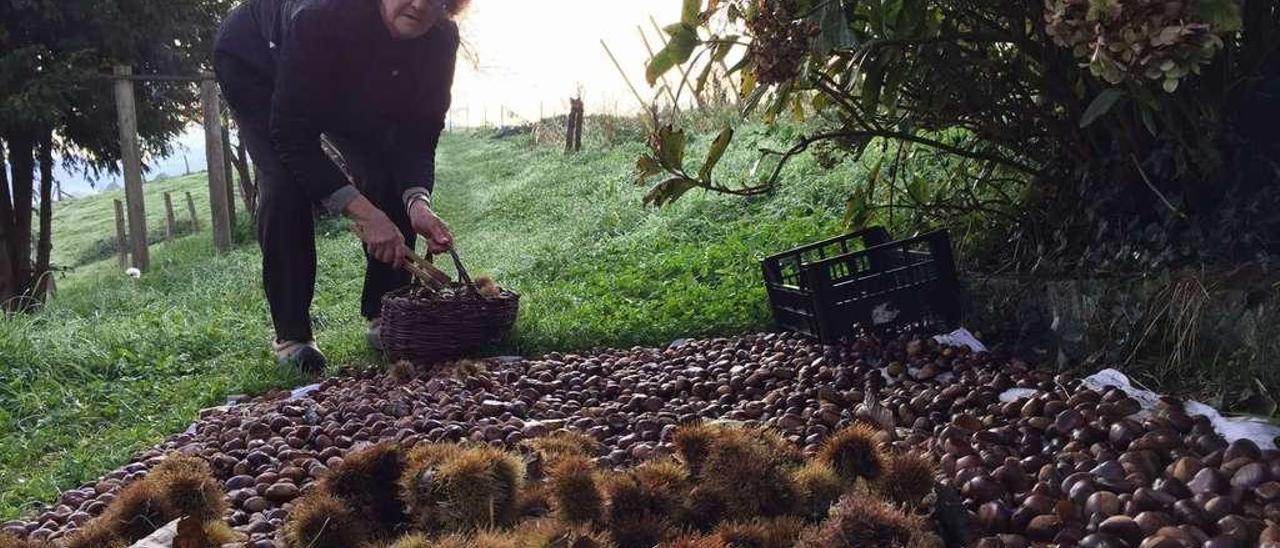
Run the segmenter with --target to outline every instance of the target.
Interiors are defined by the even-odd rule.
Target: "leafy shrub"
[[[716,166],[735,139],[735,127],[727,127],[699,160],[687,158],[688,139],[676,124],[653,124],[650,151],[639,159],[636,172],[643,183],[658,178],[645,202],[662,207],[696,188],[748,197],[772,192],[790,161],[810,151],[828,166],[872,152],[870,176],[850,192],[845,219],[850,228],[899,219],[898,231],[950,227],[965,251],[987,270],[1130,272],[1200,263],[1271,259],[1280,248],[1273,234],[1280,229],[1280,140],[1261,120],[1280,117],[1280,6],[1266,0],[1051,0],[1047,2],[908,0],[861,2],[849,0],[686,0],[679,22],[666,28],[672,39],[647,67],[650,83],[676,65],[708,66],[739,56],[730,72],[741,78],[742,110],[773,124],[784,118],[804,121],[781,148],[763,148],[757,170],[718,174]]]
[[[115,236],[100,238],[80,253],[76,260],[75,267],[84,266],[114,257],[119,251],[119,244]],[[196,233],[196,225],[189,219],[177,219],[175,225],[175,237],[180,238]],[[148,231],[148,245],[154,245],[164,242],[166,238],[166,227],[151,227]],[[129,245],[130,237],[126,234],[125,243]]]
[[[1129,82],[1144,86],[1147,80],[1157,82],[1166,92],[1175,92],[1182,78],[1192,74],[1199,74],[1203,66],[1209,64],[1224,46],[1224,39],[1241,29],[1239,4],[1232,0],[1142,0],[1136,1],[1102,0],[1086,2],[1071,0],[1051,0],[1046,7],[1046,31],[1055,44],[1070,49],[1076,58],[1087,65],[1093,75],[1114,85]]]

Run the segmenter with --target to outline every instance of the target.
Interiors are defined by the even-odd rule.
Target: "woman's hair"
[[[446,10],[450,17],[454,17],[458,15],[466,9],[470,3],[470,0],[446,0]]]

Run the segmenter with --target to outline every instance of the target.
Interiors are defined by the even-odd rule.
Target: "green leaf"
[[[878,61],[871,61],[869,66],[865,68],[866,74],[862,86],[862,105],[865,110],[870,111],[874,111],[880,103],[880,96],[883,86],[885,73],[883,68]]]
[[[890,31],[897,27],[897,23],[899,22],[899,18],[904,8],[904,0],[882,0],[883,16],[882,23],[884,26],[884,30]]]
[[[1152,109],[1144,107],[1140,109],[1140,117],[1143,124],[1153,137],[1158,135],[1158,130]]]
[[[868,188],[873,189],[876,187],[882,169],[883,161],[883,156],[880,156],[877,161],[869,172],[867,179],[868,183],[867,184]]]
[[[1124,96],[1124,92],[1117,88],[1109,88],[1100,93],[1088,106],[1083,114],[1079,124],[1079,128],[1085,128],[1091,125],[1100,117],[1104,115],[1111,110],[1114,105]]]
[[[656,54],[650,61],[646,68],[646,79],[650,86],[655,85],[658,79],[676,65],[674,57],[669,50],[665,49]]]
[[[742,73],[741,90],[741,95],[744,97],[749,97],[761,90],[764,88],[758,88],[758,82],[754,70],[746,70],[745,67]],[[749,106],[746,110],[750,110]],[[755,99],[758,101],[759,97]]]
[[[864,2],[859,5],[859,15],[865,19],[868,28],[863,30],[868,30],[874,33],[883,33],[884,9],[883,2]]]
[[[854,36],[849,27],[849,23],[845,16],[842,0],[824,0],[816,9],[811,12],[808,18],[810,22],[817,26],[819,32],[814,44],[815,52],[824,55],[834,49],[841,49],[853,46],[856,41]]]
[[[927,6],[925,0],[905,0],[903,16],[899,25],[899,34],[903,36],[910,36],[915,35],[923,31],[926,25]]]
[[[790,83],[784,83],[777,89],[764,113],[764,120],[767,124],[772,125],[776,119],[790,104],[790,100],[792,93],[792,88]]]
[[[923,177],[919,175],[915,175],[913,179],[908,184],[906,189],[909,197],[919,205],[923,205],[927,203],[928,199],[927,188],[927,184]]]
[[[695,28],[682,24],[670,25],[665,30],[672,35],[666,46],[654,56],[646,68],[646,80],[652,87],[660,77],[672,68],[688,61],[694,51],[701,42],[698,37]]]
[[[829,95],[823,93],[819,93],[813,97],[812,104],[813,109],[820,112],[832,105],[832,101]]]
[[[902,83],[913,75],[908,71],[900,69],[888,70],[881,87],[879,102],[887,107],[887,112],[891,117],[896,113],[898,98],[898,91],[902,88]]]
[[[1192,4],[1197,18],[1210,26],[1211,32],[1223,34],[1237,32],[1243,28],[1240,2],[1236,0],[1198,0]]]
[[[866,223],[870,216],[870,209],[862,193],[855,192],[851,194],[846,203],[846,211],[842,222],[846,230],[854,231],[864,228]]]
[[[649,155],[644,155],[639,158],[636,166],[637,182],[642,184],[650,177],[663,171],[662,167],[658,160]]]
[[[676,58],[677,65],[688,61],[694,51],[701,42],[699,38],[695,27],[687,25],[681,25],[678,31],[672,35],[667,47],[668,50],[672,51]]]
[[[734,136],[734,132],[732,128],[724,128],[713,142],[708,152],[707,157],[699,173],[699,178],[705,181],[709,180],[715,167],[723,156]]]
[[[861,190],[852,192],[846,204],[846,209],[843,221],[845,228],[849,230],[856,230],[864,228],[870,218],[871,212],[870,204],[874,199],[883,164],[884,157],[880,156],[869,172],[866,183]]]
[[[661,207],[668,204],[673,203],[689,190],[698,186],[696,182],[690,179],[682,177],[674,177],[660,183],[651,190],[644,198],[644,204],[656,207]]]
[[[727,16],[731,22],[736,22],[746,18],[746,14],[743,13],[736,3],[728,4]]]
[[[716,46],[712,58],[712,62],[717,63],[722,62],[727,56],[735,45],[735,42],[741,37],[738,35],[730,35],[719,39],[720,41]]]
[[[682,24],[690,26],[696,26],[699,22],[699,14],[701,6],[701,0],[684,0],[682,10],[681,20]]]
[[[694,85],[694,93],[701,95],[707,86],[707,80],[712,74],[712,69],[715,65],[709,63],[703,67],[703,72],[698,74],[698,80]]]
[[[658,159],[663,167],[670,170],[682,170],[685,149],[687,142],[685,134],[682,130],[674,130],[670,124],[659,130],[658,139]]]

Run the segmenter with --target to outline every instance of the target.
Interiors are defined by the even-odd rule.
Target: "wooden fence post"
[[[571,99],[571,108],[566,118],[566,124],[565,129],[566,133],[565,138],[565,154],[568,154],[572,152],[572,148],[574,131],[574,125],[576,120],[573,109],[573,99]]]
[[[127,66],[116,66],[114,70],[115,78],[115,89],[127,207],[132,253],[133,266],[144,272],[149,269],[148,235],[146,224],[144,197],[142,186],[142,170],[140,152],[138,144],[137,123],[135,106],[134,83],[129,78],[132,74],[132,68]]]
[[[244,141],[241,138],[233,149],[234,154],[230,157],[239,177],[239,187],[245,210],[250,217],[256,220],[257,210],[257,194],[258,166],[250,161]]]
[[[566,120],[566,154],[581,150],[581,144],[583,101],[579,98],[570,98],[571,108]]]
[[[228,205],[228,192],[225,167],[226,163],[222,138],[218,91],[215,83],[210,77],[201,82],[201,97],[206,145],[207,171],[208,176],[211,208],[211,222],[215,249],[218,254],[225,254],[231,250],[231,236],[230,213]]]
[[[165,192],[163,196],[166,213],[166,240],[169,242],[173,242],[177,236],[177,232],[176,221],[170,192]]]
[[[235,191],[236,183],[234,167],[234,154],[230,142],[230,134],[229,127],[226,123],[221,123],[221,133],[225,164],[224,166],[226,174],[227,183],[228,205],[229,216],[233,221],[236,217],[236,207]]]
[[[575,124],[574,147],[575,152],[581,151],[582,145],[582,139],[585,123],[584,104],[582,99],[578,99],[576,106],[576,116],[577,120]]]
[[[194,232],[200,232],[200,223],[196,212],[196,208],[191,194],[188,190],[185,194],[188,208]]]
[[[582,128],[584,122],[583,111],[584,110],[583,101],[579,98],[570,98],[571,108],[567,117],[566,128],[566,154],[581,150]]]
[[[116,226],[116,245],[120,269],[126,269],[129,267],[127,241],[125,220],[124,205],[120,200],[116,199],[114,202]]]

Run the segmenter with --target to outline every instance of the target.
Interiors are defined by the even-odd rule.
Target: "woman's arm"
[[[270,131],[274,148],[301,194],[298,198],[321,203],[332,212],[341,212],[353,220],[356,232],[374,258],[399,268],[409,252],[402,234],[386,214],[377,208],[353,186],[323,150],[320,139],[325,120],[336,112],[341,93],[335,87],[339,76],[333,68],[338,63],[342,48],[340,38],[345,35],[337,21],[321,8],[300,9],[286,24],[287,30],[277,64],[277,77],[272,100]]]
[[[270,136],[276,152],[289,173],[296,187],[303,195],[298,198],[321,203],[332,212],[341,212],[360,194],[321,148],[320,138],[325,120],[333,114],[338,94],[333,88],[339,77],[333,67],[337,64],[341,50],[338,40],[343,34],[340,29],[331,28],[329,14],[321,8],[305,7],[285,21],[286,32],[279,50],[276,79],[270,115]]]
[[[459,39],[457,28],[453,22],[446,20],[439,42],[444,46],[438,49],[432,48],[431,54],[439,57],[430,61],[433,70],[426,71],[422,84],[431,90],[432,104],[425,105],[424,115],[411,117],[401,120],[396,131],[397,137],[394,144],[392,174],[401,190],[408,210],[414,196],[424,194],[430,196],[434,189],[435,173],[435,154],[451,102],[451,89],[453,84]]]

